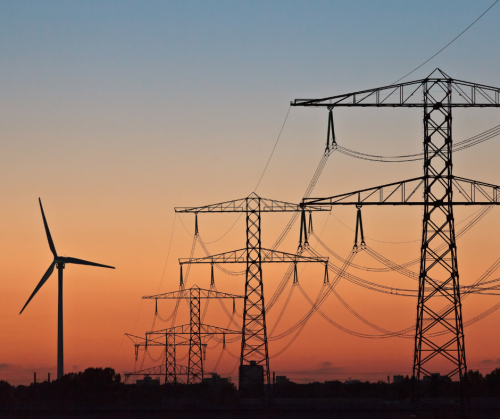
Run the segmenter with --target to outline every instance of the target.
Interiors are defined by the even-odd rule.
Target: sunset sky
[[[122,373],[162,363],[146,357],[134,363],[134,349],[123,333],[142,335],[153,325],[154,303],[140,297],[179,289],[179,258],[190,256],[195,216],[174,213],[175,206],[198,206],[245,197],[256,189],[293,99],[333,95],[391,84],[424,62],[466,28],[492,4],[493,0],[356,1],[46,1],[0,2],[0,294],[0,378],[15,384],[27,384],[35,371],[43,378],[56,374],[57,310],[57,278],[55,273],[20,316],[20,310],[52,261],[37,200],[40,196],[58,253],[114,266],[116,270],[79,266],[66,266],[64,291],[65,373],[92,367],[112,367]],[[270,342],[271,370],[297,381],[348,379],[379,380],[395,374],[412,374],[413,339],[364,339],[344,333],[315,315],[289,349],[273,358],[292,338]],[[256,193],[267,198],[299,203],[324,152],[328,113],[323,109],[292,108],[274,153]],[[421,109],[335,109],[334,114],[338,144],[367,154],[394,155],[422,152],[422,124]],[[459,39],[405,80],[421,79],[438,67],[455,78],[499,87],[500,4],[495,6]],[[368,245],[400,264],[419,257],[422,208],[363,208],[363,219]],[[312,195],[327,196],[422,175],[422,162],[394,164],[363,161],[333,152]],[[342,280],[336,290],[356,311],[380,327],[396,331],[415,324],[416,299],[375,293]],[[474,282],[499,256],[500,211],[493,209],[477,226],[457,241],[461,284]],[[486,373],[500,366],[498,327],[500,311],[464,329],[468,366]],[[454,174],[500,185],[500,137],[454,155]],[[200,214],[200,234],[212,254],[245,247],[245,221],[236,214]],[[333,212],[313,215],[315,231],[334,252],[346,258],[354,244],[355,208],[335,208]],[[453,111],[453,133],[456,143],[500,124],[500,109],[466,109]],[[331,296],[321,308],[340,325],[361,333],[376,334]],[[263,214],[263,247],[271,247],[290,218],[290,214]],[[396,287],[417,289],[416,282],[400,275],[372,273],[351,268],[349,272],[371,281]],[[309,305],[296,289],[276,333],[284,331],[306,313]],[[323,267],[299,267],[299,284],[314,298],[323,284]],[[500,296],[471,296],[464,301],[464,322],[499,302]],[[215,272],[218,291],[243,294],[244,277]],[[264,266],[265,297],[270,300],[287,266]],[[233,343],[222,357],[216,372],[235,377],[239,343]],[[187,284],[209,288],[210,266],[193,266]],[[217,303],[211,302],[205,322],[226,328],[229,321]],[[297,247],[299,228],[296,224],[279,250],[294,253]],[[271,332],[290,288],[268,314],[268,328]],[[455,213],[458,231],[472,213],[478,208],[458,208]],[[221,346],[208,350],[206,370],[211,372],[221,353]],[[365,266],[381,266],[367,254],[360,253],[354,261]],[[172,312],[172,302],[159,302],[159,314],[166,319]],[[189,323],[187,304],[181,303],[177,324]],[[327,253],[313,238],[312,245],[327,257]],[[171,325],[156,319],[155,329]],[[199,245],[194,256],[205,256]]]

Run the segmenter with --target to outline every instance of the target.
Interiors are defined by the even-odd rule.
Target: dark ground
[[[61,418],[90,419],[141,419],[172,418],[223,419],[227,418],[258,419],[285,419],[328,418],[351,419],[355,418],[378,419],[410,419],[416,413],[411,401],[411,380],[407,378],[397,384],[361,382],[349,384],[336,381],[304,384],[288,383],[273,386],[273,402],[257,398],[244,398],[231,383],[218,384],[209,382],[187,385],[180,384],[150,385],[143,386],[124,384],[113,369],[101,369],[89,369],[77,374],[68,374],[59,380],[15,387],[0,380],[0,419],[57,419]],[[496,370],[484,377],[473,371],[468,373],[467,389],[470,400],[466,407],[468,419],[500,419],[500,370]],[[458,383],[436,381],[425,385],[423,389],[428,395],[427,406],[433,407],[433,411],[421,411],[418,419],[451,419],[464,417],[444,392],[443,387],[456,393],[459,388]]]
[[[0,409],[0,418],[5,419],[50,419],[54,418],[107,419],[121,418],[126,419],[188,418],[211,419],[241,418],[246,419],[287,419],[328,418],[351,419],[357,418],[378,419],[411,419],[414,414],[414,408],[409,400],[395,401],[372,399],[280,399],[274,401],[273,406],[258,400],[240,400],[237,404],[232,406],[215,404],[208,406],[192,400],[185,400],[167,401],[163,406],[159,406],[153,409],[146,407],[124,409],[114,408],[101,408],[95,407],[91,409],[82,406],[78,409],[42,409],[18,407],[14,409]],[[487,419],[500,418],[500,398],[471,399],[469,409],[467,409],[469,419]],[[418,418],[441,419],[462,418],[461,414],[443,401],[439,401],[440,407],[436,410],[428,412],[422,411]]]

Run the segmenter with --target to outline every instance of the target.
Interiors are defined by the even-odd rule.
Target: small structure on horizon
[[[393,384],[398,384],[403,382],[404,378],[404,376],[402,375],[394,375],[393,378]]]
[[[264,388],[264,365],[258,365],[256,361],[252,360],[249,364],[245,365],[240,365],[238,370],[239,374],[239,391],[245,393],[254,395],[263,394]]]
[[[359,380],[352,380],[350,377],[349,380],[347,380],[343,383],[347,385],[358,384],[362,382]]]
[[[144,378],[142,379],[138,379],[136,380],[136,384],[139,386],[159,386],[160,384],[160,379],[158,378],[153,379],[151,376],[144,376]]]
[[[274,382],[278,385],[282,385],[290,383],[290,379],[289,379],[285,376],[276,376],[276,381]]]
[[[230,377],[222,377],[216,373],[212,373],[210,377],[203,378],[203,382],[208,384],[215,388],[228,384],[231,382]]]

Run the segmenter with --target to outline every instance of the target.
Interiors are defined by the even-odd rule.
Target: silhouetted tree
[[[0,380],[0,406],[5,406],[9,401],[11,397],[11,385],[7,382],[3,380]]]
[[[496,369],[491,372],[491,373],[486,375],[485,379],[486,381],[486,385],[490,388],[494,389],[498,389],[500,386],[500,368],[496,368]]]

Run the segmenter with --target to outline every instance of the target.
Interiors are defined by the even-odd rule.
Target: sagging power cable
[[[393,163],[397,163],[419,161],[424,159],[424,153],[419,153],[406,155],[388,156],[375,155],[364,153],[349,149],[340,145],[337,145],[337,149],[340,153],[353,158],[377,162]],[[500,124],[492,128],[474,136],[456,143],[452,147],[452,152],[456,152],[461,151],[484,142],[496,137],[500,134]]]

